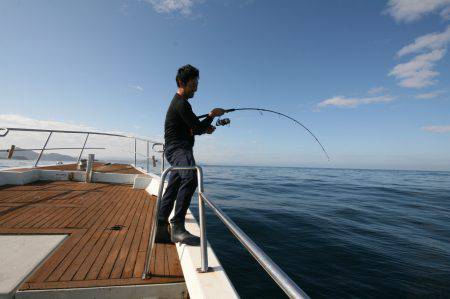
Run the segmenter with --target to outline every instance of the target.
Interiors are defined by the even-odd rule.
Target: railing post
[[[152,226],[150,232],[150,238],[148,241],[147,254],[145,258],[145,262],[144,273],[142,273],[142,279],[150,278],[150,261],[155,245],[156,227],[158,224],[158,217],[159,207],[161,204],[161,200],[163,193],[164,187],[164,183],[166,179],[167,174],[171,171],[173,167],[168,167],[161,175],[161,181],[159,184],[158,192],[158,196],[156,199],[155,209],[153,211],[153,221]]]
[[[162,153],[161,168],[161,173],[164,172],[165,165],[164,156],[165,151],[164,147]]]
[[[35,163],[34,167],[37,167],[38,164],[48,143],[53,132],[50,132],[44,145]]]
[[[89,135],[89,134],[88,132],[84,141],[84,143],[78,158],[77,161],[77,165],[80,162],[81,158],[87,142]]]
[[[136,168],[137,166],[137,141],[135,137],[134,139],[134,164]]]
[[[88,157],[87,165],[86,169],[85,182],[87,183],[91,183],[92,179],[92,175],[94,163],[94,154],[89,154]]]
[[[146,162],[147,172],[149,172],[149,158],[150,160],[149,153],[149,142],[148,140],[146,144],[147,148],[146,147],[147,151]]]
[[[207,251],[206,230],[206,226],[205,207],[203,199],[203,194],[204,190],[203,185],[203,178],[202,167],[196,166],[197,171],[198,189],[199,208],[200,228],[200,239],[201,261],[201,267],[197,269],[197,272],[204,273],[209,271],[208,262]]]
[[[15,147],[15,145],[11,145],[11,147],[9,151],[8,150],[8,154],[7,158],[9,159],[12,159],[14,153]]]

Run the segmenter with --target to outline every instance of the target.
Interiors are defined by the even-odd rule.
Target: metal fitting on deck
[[[86,183],[90,183],[92,179],[93,166],[94,160],[95,155],[93,154],[89,154],[86,168],[86,177],[85,181]]]

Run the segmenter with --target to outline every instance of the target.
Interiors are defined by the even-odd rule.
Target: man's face
[[[198,84],[198,78],[194,78],[196,79],[190,79],[185,86],[184,91],[185,95],[187,99],[192,98],[197,90]]]

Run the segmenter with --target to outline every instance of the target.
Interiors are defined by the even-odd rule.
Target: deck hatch
[[[61,242],[65,239],[67,235],[0,235],[0,298],[14,298],[14,293],[21,283],[34,269],[40,265],[42,261],[56,249]]]

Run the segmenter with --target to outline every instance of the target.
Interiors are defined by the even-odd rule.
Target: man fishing
[[[210,124],[215,117],[223,115],[225,111],[220,108],[214,108],[201,122],[193,112],[188,100],[193,97],[197,90],[199,75],[199,70],[189,64],[179,68],[176,78],[178,89],[168,108],[165,121],[165,157],[172,166],[195,166],[195,160],[193,155],[194,135],[212,134],[216,128]],[[171,172],[167,188],[162,198],[158,218],[158,222],[156,234],[156,242],[161,243],[178,242],[191,245],[198,245],[200,242],[200,238],[191,234],[185,229],[185,217],[191,201],[191,198],[197,187],[197,179],[196,172],[191,170],[184,170]],[[175,203],[174,217],[170,219],[170,231],[168,220]]]

